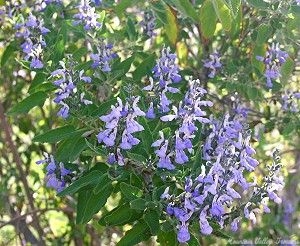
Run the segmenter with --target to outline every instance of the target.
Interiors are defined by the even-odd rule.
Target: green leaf
[[[132,72],[134,80],[139,81],[143,78],[142,77],[148,74],[151,74],[151,71],[155,63],[155,54],[151,54],[138,65],[133,73]]]
[[[137,0],[123,0],[119,1],[119,2],[115,8],[115,10],[118,16],[120,16],[124,14],[127,8],[136,4]]]
[[[189,0],[171,0],[171,1],[181,13],[185,16],[190,18],[196,23],[198,23],[199,19],[198,18],[197,12],[196,12],[194,7]]]
[[[231,27],[232,18],[230,10],[224,1],[225,0],[211,0],[213,1],[213,5],[216,13],[221,23],[224,30],[228,31],[232,28]]]
[[[150,155],[152,152],[152,148],[151,146],[154,141],[153,138],[152,132],[148,124],[147,120],[143,117],[142,119],[141,117],[141,122],[144,127],[144,131],[140,132],[139,136],[141,137],[142,143],[145,150],[148,155]]]
[[[136,224],[128,231],[126,233],[117,244],[117,246],[132,246],[137,244],[150,238],[151,236],[147,225],[144,221],[140,221]]]
[[[144,215],[144,219],[150,229],[151,234],[153,235],[157,235],[158,232],[160,227],[159,222],[159,215],[156,211],[152,210],[147,210],[147,211]]]
[[[79,224],[85,224],[89,221],[90,221],[93,215],[99,212],[99,211],[106,203],[108,198],[108,196],[109,198],[113,191],[113,187],[111,183],[107,183],[99,193],[95,194],[90,190],[82,190],[79,194],[78,198],[77,211],[76,223]]]
[[[3,67],[9,59],[18,48],[17,49],[17,45],[15,41],[14,41],[10,43],[6,48],[2,54],[1,61],[1,67]]]
[[[33,108],[37,106],[42,106],[44,103],[47,97],[47,94],[43,92],[37,92],[32,94],[15,105],[8,113],[10,114],[14,114],[27,113]]]
[[[281,75],[282,75],[280,79],[284,83],[288,81],[290,77],[294,70],[295,64],[294,60],[289,57],[288,57],[285,63],[282,65],[281,70]]]
[[[164,2],[160,1],[155,1],[157,2],[152,1],[154,2],[151,2],[151,8],[153,9],[157,19],[158,22],[159,20],[162,24],[166,25],[168,21],[167,20],[167,16],[165,11],[163,10],[165,10],[165,6]]]
[[[81,137],[81,133],[83,132],[78,132],[75,137],[74,137],[67,139],[60,143],[59,147],[57,149],[56,154],[56,158],[58,161],[65,162],[72,162],[76,160],[84,149],[88,148],[87,147],[86,143],[85,138]]]
[[[146,162],[147,160],[145,157],[139,154],[138,154],[131,152],[126,152],[127,156],[132,160],[136,161],[141,164]]]
[[[203,34],[205,38],[211,38],[214,34],[216,27],[216,23],[217,17],[215,13],[214,6],[211,0],[208,0],[204,2],[205,3],[201,6],[200,13],[200,21],[202,34]],[[209,25],[207,24],[208,22],[209,24]]]
[[[228,3],[228,4],[233,15],[234,16],[236,16],[238,13],[240,9],[241,5],[241,0],[229,0]]]
[[[115,98],[108,100],[104,102],[94,111],[93,111],[91,116],[101,116],[107,113],[107,112],[111,107],[111,105],[114,105],[117,101],[117,99]]]
[[[132,64],[135,58],[135,57],[133,54],[132,56],[119,63],[115,64],[112,69],[113,70],[120,70],[122,71],[122,75],[120,76],[122,76],[128,72],[129,71]]]
[[[128,18],[127,23],[127,33],[129,37],[129,40],[133,41],[136,40],[137,36],[136,28],[135,27],[134,23],[131,18]]]
[[[98,194],[102,191],[102,189],[106,184],[110,182],[110,180],[107,173],[104,173],[100,178],[99,176],[98,184],[94,187],[93,192],[93,193]]]
[[[172,8],[166,5],[166,11],[167,23],[165,24],[165,28],[166,34],[168,38],[171,43],[171,44],[175,46],[175,44],[176,44],[179,31],[178,27],[176,14]]]
[[[145,210],[147,202],[146,200],[141,198],[137,198],[137,199],[130,201],[130,208],[137,210],[143,210],[141,211]]]
[[[126,203],[119,206],[115,209],[109,215],[105,216],[104,220],[107,226],[110,226],[123,225],[130,221],[132,216],[133,216],[133,211],[135,211],[131,209],[128,203]]]
[[[256,41],[258,44],[262,44],[266,42],[269,38],[273,31],[272,32],[272,27],[270,25],[262,24],[258,27],[257,32],[257,36]]]
[[[167,232],[163,231],[160,231],[158,234],[157,240],[161,246],[173,246],[178,245],[178,242],[176,238],[176,232],[175,234],[174,230],[172,230]]]
[[[62,191],[63,192],[58,193],[58,196],[62,197],[62,196],[74,194],[76,192],[80,189],[84,187],[90,185],[88,184],[93,184],[97,183],[98,185],[99,179],[100,181],[103,174],[103,173],[98,170],[94,170],[85,175],[81,177],[75,181],[69,186]]]
[[[46,79],[46,74],[41,72],[37,72],[33,80],[32,80],[28,91],[29,93],[32,92],[34,88],[46,81],[47,77]]]
[[[268,3],[262,0],[247,0],[248,3],[253,6],[259,9],[266,10],[264,9],[268,9],[269,5]]]
[[[123,182],[120,185],[121,192],[125,197],[126,199],[130,201],[130,200],[134,200],[142,196],[142,191],[138,188],[136,187]]]
[[[60,141],[71,137],[76,131],[74,126],[70,125],[67,125],[65,126],[50,130],[42,134],[35,136],[33,139],[34,142],[49,143],[55,143]]]
[[[188,245],[191,246],[199,246],[200,244],[197,238],[192,234],[191,233],[191,237],[189,241],[188,240]]]

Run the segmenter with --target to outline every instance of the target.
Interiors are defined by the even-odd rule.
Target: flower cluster
[[[223,66],[222,65],[220,61],[221,60],[220,56],[217,52],[213,52],[215,53],[210,54],[208,59],[204,60],[204,67],[208,68],[209,72],[208,77],[210,78],[214,78],[218,69],[219,69]]]
[[[37,161],[36,163],[39,164],[47,164],[46,171],[47,169],[46,180],[46,186],[54,189],[58,192],[62,191],[65,187],[67,182],[70,181],[71,175],[70,177],[71,171],[65,168],[63,163],[55,161],[54,157],[53,156],[48,154],[49,153],[44,153],[44,155],[45,159]]]
[[[111,153],[109,155],[107,160],[109,164],[113,164],[117,162],[121,166],[125,164],[123,154],[122,156],[121,150],[128,150],[132,148],[140,142],[139,138],[134,137],[133,134],[144,130],[143,126],[137,122],[136,118],[139,116],[145,116],[145,113],[139,108],[138,104],[140,97],[134,97],[128,99],[124,105],[121,99],[117,98],[118,103],[114,106],[113,104],[111,107],[111,111],[109,114],[101,116],[100,118],[105,124],[105,129],[101,131],[97,136],[99,143],[104,143],[106,147],[110,149]],[[121,136],[120,138],[117,136]]]
[[[74,70],[73,67],[74,64],[68,67],[69,64],[62,61],[60,61],[61,68],[56,70],[51,73],[51,77],[55,77],[56,80],[53,83],[57,88],[56,96],[54,100],[55,103],[60,105],[61,107],[57,115],[65,119],[69,116],[70,106],[77,104],[82,105],[80,104],[86,105],[93,103],[89,100],[85,99],[85,92],[79,92],[78,85],[81,82],[87,84],[91,83],[91,78],[84,75],[84,70],[78,71]]]
[[[264,62],[265,66],[265,72],[264,76],[265,76],[267,80],[266,85],[269,89],[273,87],[272,80],[276,80],[277,79],[281,76],[280,71],[281,66],[285,63],[287,58],[288,58],[288,53],[284,51],[281,50],[278,43],[277,44],[273,43],[271,47],[269,47],[265,55],[265,57],[260,56],[256,56],[257,60]]]
[[[30,13],[27,19],[24,23],[19,23],[15,25],[16,33],[16,37],[23,38],[24,42],[21,45],[22,50],[25,54],[24,60],[31,60],[30,67],[38,69],[43,68],[43,64],[41,60],[42,53],[45,46],[46,48],[46,43],[43,36],[51,31],[43,26],[43,20],[40,20],[32,14]]]
[[[290,112],[299,112],[298,103],[299,98],[300,100],[300,93],[298,92],[296,92],[286,91],[285,94],[282,95],[282,103],[281,101],[283,111]]]
[[[153,11],[148,11],[144,13],[143,18],[144,18],[140,23],[141,27],[142,25],[143,34],[150,38],[153,38],[155,35],[155,31],[154,33],[155,27],[155,22],[156,20],[152,12]]]
[[[176,60],[176,54],[170,53],[170,47],[167,48],[163,48],[160,59],[157,62],[155,66],[152,71],[153,73],[153,78],[159,81],[155,82],[151,77],[150,80],[150,85],[143,88],[146,91],[150,91],[154,92],[155,96],[159,95],[159,100],[158,107],[159,111],[163,113],[169,112],[170,110],[171,101],[167,97],[166,93],[168,92],[172,93],[176,93],[180,90],[176,89],[178,88],[170,87],[171,84],[181,82],[181,77],[179,73],[179,69],[175,62]],[[155,116],[154,108],[153,103],[151,103],[146,116],[151,116],[148,118],[154,118]]]
[[[201,100],[202,97],[208,92],[200,86],[200,80],[189,80],[189,89],[185,95],[184,100],[180,102],[178,108],[174,106],[173,107],[174,114],[170,114],[163,116],[160,118],[163,122],[172,121],[176,120],[179,124],[179,128],[175,132],[175,136],[172,136],[168,141],[164,137],[163,132],[160,132],[160,138],[151,145],[158,148],[155,152],[159,159],[158,166],[160,168],[165,168],[172,171],[175,167],[172,163],[182,164],[187,163],[189,159],[186,153],[187,150],[190,154],[193,148],[192,141],[195,137],[195,133],[198,129],[195,122],[205,123],[209,123],[209,119],[206,116],[206,112],[201,109],[202,106],[212,106],[212,102],[210,101]]]
[[[99,19],[100,15],[96,13],[95,7],[92,7],[90,1],[88,0],[81,0],[81,2],[79,6],[78,7],[78,13],[74,15],[75,20],[76,19],[73,23],[74,25],[83,24],[85,30],[89,30],[97,28],[100,28],[102,25],[102,23],[98,22],[98,17]]]
[[[168,200],[168,205],[166,210],[168,214],[175,217],[179,221],[178,242],[184,242],[188,241],[190,237],[188,229],[189,224],[193,221],[199,219],[200,230],[203,235],[210,235],[214,230],[208,221],[214,221],[222,227],[224,226],[225,219],[228,219],[230,214],[238,204],[237,200],[241,198],[243,191],[248,190],[250,186],[256,185],[253,183],[249,183],[244,176],[244,171],[253,171],[259,162],[251,156],[256,152],[250,145],[250,135],[246,125],[242,122],[240,117],[231,117],[227,114],[221,122],[216,120],[211,120],[211,131],[207,138],[203,147],[203,159],[207,162],[201,167],[202,173],[194,179],[187,177],[185,183],[184,190],[179,196],[169,195],[168,190],[161,197]],[[232,219],[232,228],[235,229],[240,218],[237,217]]]
[[[90,54],[90,57],[93,61],[92,67],[95,68],[99,68],[104,72],[109,72],[111,71],[111,67],[110,64],[113,59],[118,57],[118,55],[116,53],[112,52],[113,45],[111,44],[105,44],[103,43],[98,46],[97,47],[97,53],[94,53]]]

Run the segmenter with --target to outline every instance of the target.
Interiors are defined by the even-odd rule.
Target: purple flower
[[[92,104],[92,101],[85,99],[85,92],[80,92],[79,87],[78,89],[78,84],[87,84],[91,83],[91,78],[84,75],[84,70],[78,71],[74,71],[74,66],[73,61],[71,56],[66,62],[60,61],[61,68],[56,70],[51,73],[51,77],[56,79],[52,82],[57,88],[55,95],[54,102],[61,106],[60,110],[58,111],[57,115],[65,119],[69,117],[70,111],[70,106],[74,105],[74,102],[76,102],[76,106],[87,105]]]
[[[238,217],[234,219],[231,223],[231,230],[234,231],[234,232],[238,230],[238,224],[240,220],[240,218]]]
[[[47,164],[46,171],[47,169],[46,179],[45,177],[47,187],[55,189],[58,192],[60,192],[65,188],[68,177],[72,172],[64,167],[64,164],[60,162],[61,163],[56,162],[53,156],[48,154],[49,153],[44,153],[44,155],[45,159],[37,161],[36,163],[39,164],[43,164],[43,163]]]
[[[161,147],[157,150],[155,152],[159,159],[158,167],[164,167],[168,166],[169,170],[174,169],[174,165],[169,164],[173,161],[178,164],[183,164],[189,161],[188,153],[191,153],[193,149],[192,140],[195,136],[195,134],[198,129],[196,126],[196,122],[205,123],[209,123],[210,121],[206,116],[206,112],[200,107],[207,106],[212,106],[212,102],[208,101],[202,100],[201,99],[206,92],[200,85],[200,80],[190,80],[189,85],[189,89],[185,95],[184,101],[179,102],[178,108],[173,105],[173,113],[166,115],[160,117],[161,121],[166,122],[170,121],[174,121],[178,122],[179,126],[174,135],[171,139],[165,141],[162,133],[160,133],[161,139],[152,144],[153,147]],[[161,102],[167,101],[165,108],[169,105],[168,99],[161,99]],[[167,154],[171,158],[169,163],[169,158],[166,159]],[[170,111],[169,110],[162,110],[163,112]],[[161,144],[164,142],[163,146]]]
[[[190,234],[187,226],[183,224],[180,228],[177,234],[177,238],[178,242],[183,243],[184,243],[190,240]]]
[[[209,70],[208,78],[214,78],[218,69],[219,69],[223,66],[222,65],[220,61],[221,58],[217,52],[215,52],[209,55],[209,59],[204,60],[204,67],[208,68]]]
[[[99,132],[97,136],[99,143],[104,143],[108,148],[118,147],[117,154],[117,161],[120,165],[124,165],[124,158],[120,150],[127,150],[131,149],[135,146],[140,143],[140,140],[133,135],[135,133],[140,132],[144,130],[144,128],[141,124],[137,122],[136,118],[140,116],[145,116],[146,114],[139,108],[138,104],[140,97],[133,97],[129,98],[125,105],[123,103],[121,99],[117,98],[118,103],[111,106],[111,111],[107,115],[103,115],[99,118],[105,123],[105,129]],[[120,134],[121,139],[117,139],[118,134]],[[108,160],[112,163],[111,159]]]
[[[199,218],[199,220],[200,230],[203,235],[209,235],[211,234],[213,230],[211,226],[209,224],[207,218],[207,205],[201,212]]]
[[[161,52],[161,57],[157,60],[156,64],[152,70],[153,74],[153,78],[149,77],[150,84],[142,89],[146,91],[152,92],[160,97],[157,104],[155,99],[150,100],[155,102],[155,107],[157,107],[161,113],[169,112],[171,104],[171,100],[168,99],[167,93],[176,93],[180,91],[176,88],[170,86],[170,85],[181,81],[181,77],[179,74],[179,69],[175,62],[176,60],[176,55],[171,53],[170,52],[170,48],[164,48]],[[156,82],[153,81],[156,80]]]
[[[111,67],[110,64],[113,59],[118,57],[118,55],[117,54],[112,52],[112,50],[113,46],[110,44],[106,44],[102,43],[98,46],[97,47],[97,53],[94,53],[90,54],[90,57],[93,61],[92,68],[99,68],[104,72],[109,72],[111,71]]]
[[[170,48],[163,48],[162,52],[160,53],[162,54],[160,58],[157,62],[155,66],[152,71],[153,71],[153,78],[158,79],[162,87],[166,88],[169,84],[173,83],[177,83],[181,81],[181,77],[179,74],[179,69],[177,65],[175,64],[176,56],[175,54],[170,53]]]
[[[156,20],[154,15],[152,11],[148,11],[144,13],[143,19],[140,23],[140,24],[142,28],[144,36],[145,34],[148,38],[152,38],[156,35],[155,32],[155,22]]]
[[[20,45],[25,55],[24,59],[31,61],[30,67],[36,69],[40,69],[44,66],[41,60],[43,48],[47,46],[43,36],[47,34],[50,30],[43,26],[43,20],[39,19],[31,13],[30,13],[28,17],[24,21],[23,23],[18,23],[15,25],[16,33],[16,38],[21,38],[25,41]]]
[[[273,85],[272,81],[280,78],[281,75],[280,70],[281,66],[285,63],[287,58],[288,58],[288,54],[284,51],[280,50],[279,44],[272,43],[271,47],[269,47],[265,55],[265,57],[257,56],[257,60],[264,62],[265,66],[265,72],[264,76],[265,76],[267,81],[266,85],[269,89],[273,87]]]
[[[78,7],[78,13],[73,16],[75,20],[73,23],[74,25],[83,24],[85,30],[89,30],[99,28],[102,26],[102,23],[98,22],[100,15],[96,13],[95,8],[90,5],[90,1],[88,0],[81,0],[80,4]]]
[[[146,117],[149,119],[154,119],[156,116],[153,105],[153,102],[150,102],[150,105],[146,113]]]
[[[283,100],[281,102],[282,106],[282,110],[286,112],[290,112],[295,113],[299,112],[299,105],[300,93],[298,92],[292,92],[288,90],[283,94],[281,99]]]

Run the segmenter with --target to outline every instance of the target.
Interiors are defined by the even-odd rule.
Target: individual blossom
[[[287,58],[288,58],[288,53],[280,49],[279,44],[272,43],[271,47],[268,48],[264,57],[260,56],[256,56],[257,60],[264,62],[265,66],[265,71],[264,75],[266,78],[266,85],[269,89],[273,87],[273,85],[272,81],[275,80],[279,79],[281,76],[280,67],[285,63]]]
[[[145,116],[145,113],[139,108],[138,104],[140,97],[132,97],[127,100],[124,105],[120,98],[117,98],[117,104],[111,106],[111,110],[109,114],[100,116],[100,120],[105,123],[104,129],[101,130],[97,136],[98,142],[103,144],[110,150],[110,154],[108,155],[107,162],[111,164],[117,163],[122,166],[124,165],[124,158],[121,150],[127,150],[131,149],[136,145],[140,143],[140,140],[134,136],[135,133],[143,131],[144,127],[137,121],[137,117]]]
[[[101,44],[97,46],[97,52],[95,53],[90,54],[90,57],[92,60],[93,61],[92,68],[97,69],[95,68],[99,68],[104,72],[109,72],[111,71],[111,67],[110,64],[113,59],[118,57],[118,55],[112,51],[113,45],[111,44],[107,44],[101,43]]]
[[[39,164],[47,164],[46,169],[47,173],[46,174],[46,179],[45,177],[47,187],[55,189],[57,192],[61,192],[66,186],[67,183],[71,180],[71,176],[72,172],[69,169],[65,168],[63,163],[61,162],[57,162],[52,155],[47,154],[49,153],[44,153],[44,155],[45,159],[37,161],[36,163]]]
[[[210,54],[208,59],[204,60],[204,67],[208,68],[209,72],[208,77],[210,78],[214,78],[218,69],[220,69],[222,66],[221,61],[220,63],[221,58],[219,54],[217,52],[213,52],[215,53]]]
[[[59,110],[57,115],[65,119],[69,117],[70,113],[70,109],[74,106],[75,107],[82,105],[88,105],[93,103],[85,97],[85,93],[80,91],[78,85],[83,84],[91,84],[91,78],[84,75],[84,70],[76,71],[73,69],[74,65],[70,65],[73,61],[67,61],[66,63],[60,60],[60,68],[56,70],[51,73],[51,77],[55,79],[53,83],[57,88],[55,95],[54,102],[60,106],[60,110]]]
[[[141,27],[142,27],[143,33],[145,35],[149,38],[153,38],[156,34],[155,33],[155,22],[156,20],[154,15],[152,11],[148,11],[143,14],[143,19],[140,23]]]
[[[45,43],[44,36],[51,31],[43,26],[43,21],[30,13],[27,19],[24,22],[15,24],[16,33],[16,37],[22,39],[23,41],[21,45],[22,50],[25,55],[24,59],[30,61],[30,67],[37,69],[43,68],[44,65],[42,61],[42,54],[43,50],[46,46],[46,41]]]
[[[282,110],[286,112],[290,112],[294,113],[299,112],[299,106],[300,92],[298,92],[286,91],[282,96],[281,100]]]
[[[88,0],[81,0],[80,5],[76,8],[78,9],[78,13],[74,15],[74,19],[73,24],[76,25],[83,24],[85,30],[89,30],[99,28],[102,26],[102,23],[98,22],[100,15],[96,13],[95,7],[92,7],[90,1]]]
[[[171,100],[168,99],[167,93],[176,93],[180,91],[170,85],[175,84],[181,81],[181,77],[179,73],[179,69],[176,63],[176,54],[171,53],[169,47],[163,49],[161,53],[161,57],[157,61],[152,71],[153,73],[153,78],[150,77],[149,80],[150,84],[142,89],[147,91],[151,94],[157,96],[157,100],[153,99],[150,100],[155,102],[155,105],[151,104],[148,110],[152,111],[150,115],[152,116],[156,115],[155,112],[156,107],[160,113],[166,113],[170,111],[171,105]]]

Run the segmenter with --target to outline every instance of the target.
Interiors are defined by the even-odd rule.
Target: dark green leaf
[[[125,197],[127,199],[130,201],[131,200],[137,199],[137,198],[142,196],[142,191],[138,188],[134,186],[127,184],[123,182],[120,184],[120,188],[122,193]]]
[[[137,198],[137,199],[130,201],[130,208],[137,210],[143,210],[141,211],[145,210],[147,201],[146,200],[141,198]]]
[[[47,94],[43,92],[37,92],[32,94],[15,105],[8,113],[10,114],[14,114],[27,113],[33,108],[37,106],[42,106],[44,103],[47,97]]]
[[[135,161],[141,164],[146,162],[146,158],[143,156],[139,154],[131,152],[126,152],[127,155],[130,159]]]
[[[107,226],[110,226],[123,225],[130,221],[132,216],[133,216],[134,210],[131,209],[128,203],[126,203],[119,206],[115,209],[107,216],[105,216],[104,220]]]
[[[117,244],[117,246],[132,246],[137,244],[150,238],[151,236],[149,229],[145,221],[140,221],[136,224],[128,231],[126,233],[122,238]]]
[[[37,72],[34,78],[31,82],[30,87],[28,91],[28,92],[32,92],[33,89],[37,86],[41,84],[47,80],[46,76],[47,75],[41,72]]]
[[[175,234],[174,230],[172,230],[167,232],[161,231],[158,233],[158,238],[157,238],[160,245],[163,246],[174,246],[178,245],[178,242],[176,238],[176,232]]]
[[[75,181],[69,186],[62,191],[63,192],[58,193],[58,196],[63,196],[73,194],[82,188],[89,185],[89,184],[93,184],[97,183],[98,185],[99,179],[100,181],[103,174],[103,173],[98,170],[95,170],[81,177]],[[89,193],[91,193],[90,191]]]
[[[159,230],[160,225],[159,224],[159,213],[158,215],[157,211],[151,210],[147,210],[147,211],[144,215],[144,219],[150,229],[151,234],[156,236]]]
[[[144,75],[151,74],[152,69],[155,63],[155,54],[151,54],[139,64],[133,73],[133,79],[137,81],[140,81]]]
[[[111,194],[113,191],[113,187],[111,183],[107,183],[100,192],[96,194],[91,191],[93,190],[82,190],[79,194],[78,198],[77,211],[76,223],[79,224],[86,224],[93,216],[95,214],[105,205],[108,198]]]
[[[34,142],[51,143],[55,143],[60,141],[71,137],[76,131],[73,125],[67,125],[65,126],[50,130],[42,134],[35,136],[33,139]]]

